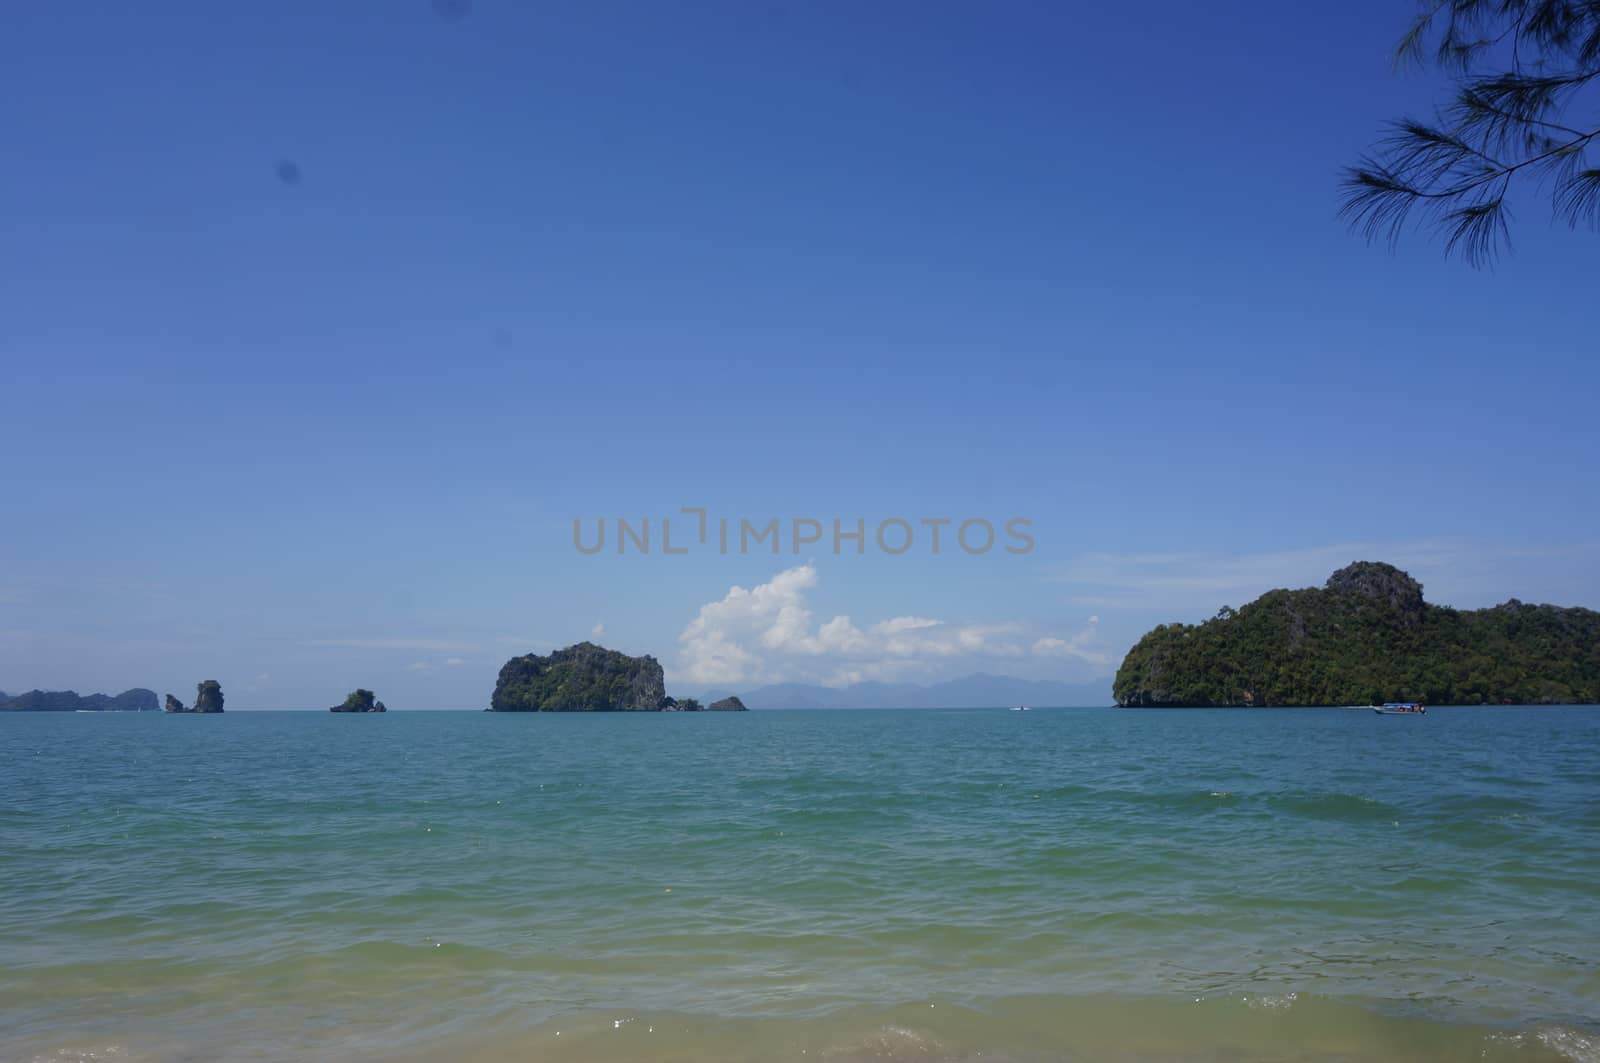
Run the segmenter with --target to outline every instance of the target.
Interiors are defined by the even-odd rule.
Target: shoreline
[[[464,1029],[446,1011],[420,1021],[414,1004],[379,995],[365,1001],[342,999],[322,1014],[284,1014],[276,1028],[229,1022],[117,1032],[54,1034],[44,1031],[0,1041],[0,1054],[19,1059],[170,1063],[199,1058],[231,1063],[292,1059],[316,1063],[510,1063],[532,1059],[554,1063],[634,1063],[642,1059],[745,1063],[774,1059],[924,1063],[1081,1060],[1114,1061],[1229,1059],[1249,1063],[1295,1058],[1335,1058],[1353,1063],[1468,1058],[1507,1063],[1589,1063],[1600,1058],[1600,1031],[1574,1022],[1534,1021],[1516,1024],[1419,1014],[1403,1005],[1295,993],[1234,992],[1192,999],[1115,994],[1011,996],[978,1007],[924,999],[881,1005],[841,1004],[813,1014],[721,1016],[711,1012],[588,1007],[530,1023],[513,1007]]]

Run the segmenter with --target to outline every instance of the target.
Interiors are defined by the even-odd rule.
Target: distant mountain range
[[[85,711],[159,711],[159,706],[155,692],[142,688],[134,688],[115,696],[101,694],[79,695],[72,690],[51,692],[35,690],[17,696],[9,696],[0,691],[0,712],[15,711],[47,711],[60,712]]]
[[[1033,707],[1106,706],[1112,704],[1111,679],[1076,684],[979,673],[930,685],[903,683],[865,682],[838,688],[796,683],[773,684],[738,693],[749,709],[966,708],[1026,705]],[[704,695],[708,700],[723,696],[725,692],[712,691]]]

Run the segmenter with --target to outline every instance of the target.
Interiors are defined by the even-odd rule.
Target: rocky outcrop
[[[359,688],[349,694],[342,704],[331,707],[329,711],[337,713],[379,713],[386,712],[386,706],[380,701],[376,700],[373,692],[363,688]]]
[[[122,712],[157,711],[159,707],[155,692],[142,688],[133,688],[113,697],[103,694],[79,695],[73,691],[49,691],[35,690],[9,698],[0,694],[0,711],[48,711],[59,712],[82,711],[117,711]]]
[[[214,680],[207,680],[197,684],[197,699],[192,711],[199,713],[220,713],[224,711],[224,700],[222,691],[218,682]]]
[[[1421,701],[1433,704],[1501,704],[1600,703],[1600,611],[1508,602],[1489,609],[1465,611],[1425,603],[1420,584],[1395,566],[1359,561],[1334,573],[1323,588],[1271,591],[1236,611],[1224,606],[1215,617],[1200,624],[1164,624],[1150,631],[1128,652],[1115,678],[1114,695],[1119,705],[1160,707],[1361,705],[1389,701]]]
[[[737,696],[730,696],[714,702],[708,706],[707,711],[748,711],[747,708]]]
[[[586,641],[544,656],[530,654],[509,659],[500,671],[488,711],[512,712],[551,711],[661,711],[667,707],[662,665],[652,656],[633,657]]]
[[[193,707],[186,707],[177,699],[168,693],[165,697],[164,711],[170,713],[184,713],[211,714],[223,712],[224,699],[220,684],[215,680],[206,680],[197,684],[197,698]]]
[[[1399,612],[1409,624],[1419,621],[1424,609],[1423,586],[1403,571],[1389,564],[1377,562],[1356,562],[1333,573],[1326,582],[1326,589],[1333,593],[1358,595],[1386,603],[1390,608]]]

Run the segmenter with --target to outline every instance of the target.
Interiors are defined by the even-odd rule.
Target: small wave
[[[931,1061],[955,1059],[936,1038],[902,1026],[886,1025],[875,1034],[823,1050],[823,1059],[844,1061],[869,1060]]]
[[[1565,1027],[1551,1027],[1538,1030],[1534,1035],[1542,1045],[1574,1063],[1600,1063],[1600,1036]]]
[[[1268,798],[1268,803],[1274,810],[1310,819],[1336,820],[1362,822],[1367,821],[1393,821],[1400,817],[1402,810],[1370,796],[1339,792],[1307,793],[1302,792],[1277,795]]]
[[[1212,790],[1183,789],[1179,790],[1113,791],[1101,791],[1099,796],[1112,798],[1117,803],[1151,808],[1161,812],[1211,812],[1240,803],[1242,799],[1231,791],[1223,790]]]
[[[1556,1026],[1538,1029],[1528,1032],[1496,1033],[1485,1036],[1485,1056],[1542,1054],[1541,1049],[1553,1053],[1557,1059],[1577,1063],[1597,1063],[1600,1059],[1600,1036],[1567,1027]]]
[[[1299,998],[1299,994],[1295,991],[1283,994],[1268,994],[1245,997],[1245,1002],[1251,1009],[1286,1010],[1292,1007]]]
[[[101,1063],[101,1061],[117,1061],[123,1063],[131,1059],[127,1046],[110,1044],[97,1047],[61,1048],[46,1054],[39,1054],[32,1057],[31,1063]]]

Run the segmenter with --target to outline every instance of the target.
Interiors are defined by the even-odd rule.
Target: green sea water
[[[0,717],[0,1059],[157,1061],[1180,1060],[1600,1059],[1600,710],[1533,708],[1433,709],[1425,719],[1383,718],[1358,710],[1217,711],[1001,710],[592,715],[229,713],[224,715],[34,714]]]

